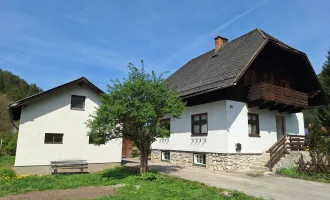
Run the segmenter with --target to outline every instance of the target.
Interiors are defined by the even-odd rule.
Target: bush
[[[0,169],[0,178],[3,177],[8,177],[12,178],[16,176],[16,172],[12,169],[8,168],[4,168]]]
[[[152,181],[156,179],[157,179],[157,175],[151,172],[147,172],[141,176],[141,179],[144,180]]]

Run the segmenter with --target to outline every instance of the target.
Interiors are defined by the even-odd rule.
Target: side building
[[[93,172],[119,165],[121,161],[122,144],[122,140],[118,139],[99,146],[94,145],[92,140],[87,135],[88,129],[85,123],[100,104],[100,95],[102,91],[83,77],[44,92],[29,97],[10,104],[8,110],[12,121],[19,121],[19,130],[15,163],[15,170],[20,174],[51,174],[50,161],[76,160],[87,160],[89,167],[87,171]]]

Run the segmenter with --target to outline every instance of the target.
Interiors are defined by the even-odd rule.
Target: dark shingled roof
[[[301,53],[263,31],[259,29],[256,29],[225,44],[215,53],[213,49],[191,60],[169,77],[166,81],[171,85],[177,88],[182,96],[187,96],[206,91],[224,88],[235,85],[241,75],[244,71],[251,63],[255,57],[265,45],[268,40],[271,40],[281,45]]]

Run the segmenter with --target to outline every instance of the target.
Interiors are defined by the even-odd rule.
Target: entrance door
[[[282,116],[276,116],[276,122],[277,136],[277,140],[279,140],[284,134],[285,136],[285,126],[284,117]]]

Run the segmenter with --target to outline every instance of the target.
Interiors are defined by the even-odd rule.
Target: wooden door
[[[123,137],[122,148],[122,157],[128,158],[132,157],[133,144],[132,141],[128,140],[124,138]]]
[[[279,140],[284,134],[285,136],[285,124],[284,117],[282,116],[276,116],[276,124],[277,136],[277,140]]]

